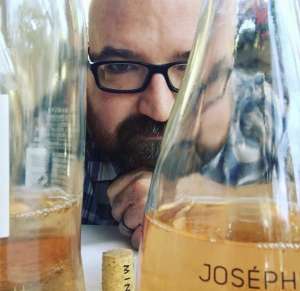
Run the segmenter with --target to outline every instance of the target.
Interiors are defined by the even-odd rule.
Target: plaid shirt
[[[116,223],[111,214],[111,209],[107,195],[107,190],[112,181],[117,177],[120,171],[119,166],[111,162],[100,153],[99,152],[91,141],[87,137],[87,143],[85,167],[84,191],[82,213],[82,224],[98,224],[107,225],[116,224]]]

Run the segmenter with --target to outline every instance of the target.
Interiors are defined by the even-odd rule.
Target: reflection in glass
[[[198,32],[184,82],[167,128],[162,150],[152,183],[146,213],[143,243],[141,248],[140,277],[140,291],[215,290],[248,290],[256,289],[279,290],[295,290],[300,282],[299,266],[300,256],[300,190],[299,186],[300,162],[300,95],[300,51],[299,2],[294,0],[281,1],[277,0],[210,0],[202,2],[202,13],[199,21]]]

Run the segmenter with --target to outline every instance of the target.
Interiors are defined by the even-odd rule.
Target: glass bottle
[[[139,291],[215,290],[300,290],[300,125],[300,2],[296,0],[203,0],[197,35],[183,84],[176,101],[165,135],[159,160],[154,173],[145,215],[143,241],[140,250]]]
[[[0,291],[85,291],[80,253],[80,231],[85,135],[85,128],[86,50],[86,29],[81,6],[79,0],[1,0],[0,5],[0,125],[1,134],[0,157],[1,162],[0,171]]]

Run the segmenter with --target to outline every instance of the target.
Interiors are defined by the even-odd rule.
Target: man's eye
[[[114,63],[116,64],[109,64],[105,66],[105,71],[111,74],[120,74],[127,73],[138,70],[138,66],[134,64],[118,63]]]
[[[176,66],[176,70],[181,71],[185,71],[187,66],[186,64],[179,64],[177,65]]]

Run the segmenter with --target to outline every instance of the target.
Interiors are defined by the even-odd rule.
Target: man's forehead
[[[183,54],[190,50],[195,33],[198,15],[199,0],[191,0],[187,1],[177,0],[99,0],[93,0],[90,13],[90,46],[93,52],[98,54],[107,46],[113,47],[119,49],[126,49],[142,55],[145,49],[151,50],[155,55],[155,51],[160,51],[169,45],[169,50],[173,50],[172,55],[179,54]]]
[[[97,18],[102,15],[107,15],[114,14],[119,16],[132,13],[131,14],[144,17],[149,13],[158,13],[160,12],[164,14],[175,14],[182,17],[187,13],[191,12],[191,11],[195,12],[207,1],[201,0],[190,0],[188,1],[180,0],[119,0],[91,0],[90,11],[89,18]]]

